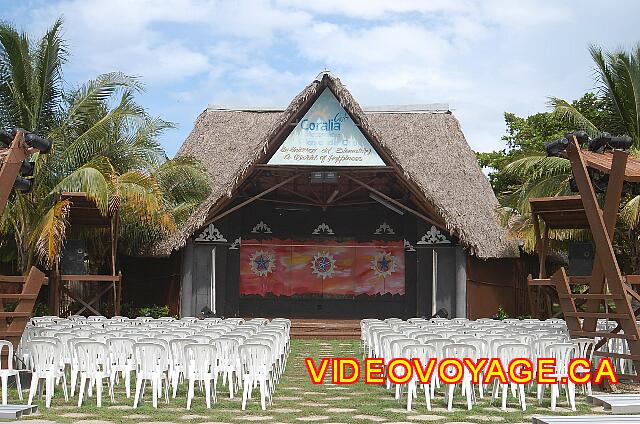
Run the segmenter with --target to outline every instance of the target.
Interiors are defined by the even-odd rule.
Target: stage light
[[[315,184],[319,184],[323,182],[324,178],[323,172],[311,172],[310,175],[310,183]]]
[[[589,143],[590,139],[588,135],[585,131],[576,131],[572,133],[565,134],[565,138],[567,139],[571,139],[571,137],[575,137],[577,141],[580,145],[585,145],[583,144]]]
[[[22,192],[23,193],[27,193],[31,191],[32,185],[32,181],[28,179],[23,178],[19,176],[17,176],[14,184],[14,188]]]
[[[49,140],[41,137],[33,133],[27,133],[25,136],[25,141],[30,147],[35,148],[41,153],[45,154],[49,152],[52,146],[52,142]]]
[[[626,136],[611,136],[611,134],[607,132],[604,132],[595,138],[589,141],[589,150],[596,152],[600,152],[604,151],[608,147],[614,149],[628,150],[632,145],[633,141],[630,137]]]
[[[337,183],[338,179],[338,173],[334,171],[324,172],[324,182],[329,183]]]
[[[52,146],[52,142],[49,140],[39,136],[34,133],[22,130],[20,130],[24,132],[24,141],[28,146],[36,149],[41,152],[45,154],[49,152]],[[0,130],[0,142],[6,145],[11,145],[11,144],[17,133],[18,129],[11,130]]]
[[[310,173],[310,183],[315,184],[319,184],[324,183],[333,184],[338,182],[339,176],[337,172],[333,171],[314,171]]]
[[[29,177],[33,176],[35,168],[35,162],[32,162],[25,160],[22,164],[19,172],[21,177]]]
[[[369,197],[374,200],[391,210],[399,214],[400,215],[404,215],[404,211],[400,209],[388,202],[384,199],[372,192],[370,194],[369,192]]]
[[[5,145],[9,147],[14,138],[9,131],[5,130],[0,130],[0,143]]]
[[[545,151],[547,156],[554,157],[560,156],[562,152],[566,150],[569,142],[567,138],[562,138],[553,141],[547,142],[544,145]]]

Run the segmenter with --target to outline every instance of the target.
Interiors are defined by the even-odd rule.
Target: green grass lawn
[[[44,408],[43,401],[37,400],[40,410],[39,414],[24,419],[45,420],[66,423],[84,422],[98,424],[96,420],[121,423],[160,422],[187,423],[235,423],[252,421],[278,423],[318,422],[322,423],[431,422],[441,423],[458,422],[472,423],[495,422],[513,423],[530,422],[533,414],[551,415],[548,389],[544,405],[539,406],[534,397],[527,398],[527,412],[517,409],[516,399],[509,398],[508,411],[504,412],[496,406],[491,406],[486,397],[473,406],[472,411],[467,411],[463,396],[456,392],[453,411],[447,412],[441,388],[432,403],[433,411],[427,411],[423,396],[416,402],[411,413],[405,412],[406,396],[401,404],[384,387],[360,383],[342,386],[312,384],[307,374],[303,359],[308,356],[315,359],[330,356],[348,356],[362,358],[358,340],[294,340],[286,371],[275,392],[273,404],[265,411],[260,410],[259,393],[255,392],[245,411],[241,410],[241,394],[230,400],[226,387],[218,387],[218,401],[210,410],[206,408],[203,394],[197,391],[191,410],[187,411],[185,387],[180,387],[177,397],[166,404],[160,399],[158,409],[152,408],[150,400],[150,386],[142,404],[135,411],[131,406],[134,400],[125,398],[123,382],[116,390],[116,402],[112,405],[107,396],[103,398],[103,408],[95,407],[95,397],[89,399],[81,408],[77,408],[77,395],[66,404],[58,387],[51,409]],[[587,405],[583,396],[579,395],[577,399],[577,413],[593,413],[591,406]],[[556,414],[571,414],[562,396]],[[10,402],[17,403],[16,393],[12,393]]]

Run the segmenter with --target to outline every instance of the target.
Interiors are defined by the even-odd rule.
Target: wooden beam
[[[120,275],[79,275],[67,274],[65,275],[61,275],[60,277],[62,281],[74,281],[95,282],[107,282],[120,281],[121,277]]]
[[[18,176],[22,163],[27,156],[28,152],[28,148],[24,142],[24,133],[21,131],[17,131],[16,135],[10,146],[6,155],[0,165],[0,215],[2,215],[17,176]]]
[[[338,201],[339,201],[349,196],[354,193],[363,189],[363,187],[359,185],[356,187],[339,196],[335,199],[333,200]]]
[[[365,188],[386,200],[394,205],[411,213],[425,221],[434,225],[441,226],[441,224],[437,223],[432,219],[411,208],[396,200],[379,191],[365,183],[350,175],[346,173],[346,177]]]
[[[282,190],[286,192],[290,193],[308,201],[313,202],[314,202],[317,200],[310,197],[295,191],[296,190],[291,190],[283,186],[281,189]]]
[[[389,166],[374,166],[352,167],[336,166],[294,165],[280,165],[258,164],[254,166],[258,169],[273,171],[314,171],[323,171],[328,170],[341,172],[394,172],[394,168]]]
[[[239,204],[221,213],[209,220],[205,222],[202,226],[206,226],[243,207],[279,188],[298,178],[302,174],[298,173],[290,177],[277,184],[262,192]]]
[[[78,297],[66,287],[62,285],[62,290],[67,296],[85,306],[82,310],[86,309],[90,309],[89,310],[97,315],[101,315],[99,312],[86,302],[80,298]]]
[[[328,205],[332,203],[335,199],[338,194],[339,194],[339,190],[337,189],[335,189],[332,193],[327,200],[326,204]]]
[[[88,302],[88,304],[93,304],[99,301],[102,297],[104,295],[109,291],[110,291],[112,287],[115,289],[115,283],[112,283],[102,290],[91,299]],[[83,307],[75,314],[81,314],[86,308],[87,307]],[[98,313],[98,315],[102,315],[100,314]]]
[[[603,218],[609,238],[613,238],[624,182],[624,175],[629,153],[621,150],[616,150],[613,155],[611,172],[608,182],[604,208]],[[596,253],[596,257],[594,258],[592,270],[592,279],[590,283],[590,291],[593,293],[604,293],[605,287],[604,273],[601,262],[598,258]],[[584,331],[595,331],[597,323],[597,319],[585,318],[583,325]],[[601,301],[587,301],[585,309],[589,312],[596,312],[600,309]]]

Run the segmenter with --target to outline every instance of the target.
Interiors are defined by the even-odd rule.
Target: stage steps
[[[37,405],[27,405],[9,404],[7,405],[0,405],[0,419],[15,420],[20,418],[23,416],[29,415],[37,413],[38,409]],[[38,422],[34,420],[34,424]]]
[[[640,414],[640,393],[633,393],[631,394],[594,394],[587,397],[587,402],[597,406],[604,406],[604,409],[613,413],[622,414]]]
[[[583,424],[589,422],[595,422],[605,424],[640,424],[640,416],[636,415],[600,415],[596,416],[592,415],[574,416],[536,416],[534,415],[532,419],[532,424],[539,424]]]
[[[296,339],[360,339],[360,320],[342,320],[320,319],[291,319],[292,323],[291,330],[291,338]]]

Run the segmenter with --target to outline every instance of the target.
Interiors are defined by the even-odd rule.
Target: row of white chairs
[[[195,394],[196,383],[204,393],[207,407],[216,401],[218,377],[222,377],[222,384],[228,387],[230,397],[242,389],[242,406],[244,410],[253,390],[259,387],[261,406],[264,410],[271,403],[273,392],[285,368],[290,348],[289,338],[290,320],[256,318],[246,321],[239,318],[224,319],[214,318],[201,320],[191,317],[180,319],[142,317],[134,319],[119,317],[108,319],[98,316],[61,318],[55,317],[35,317],[25,331],[16,356],[21,367],[32,372],[32,381],[28,396],[31,403],[41,380],[45,387],[46,407],[50,406],[56,385],[61,385],[66,402],[69,398],[68,384],[73,398],[78,384],[78,407],[95,389],[97,406],[101,406],[103,382],[106,382],[110,399],[114,402],[114,389],[123,379],[127,398],[131,396],[132,373],[135,377],[134,408],[141,402],[147,384],[151,385],[153,407],[163,396],[168,403],[170,390],[175,399],[179,384],[186,383],[187,400],[186,405],[189,410]]]
[[[554,411],[563,386],[568,404],[575,411],[575,386],[566,378],[569,361],[575,357],[592,358],[594,339],[570,339],[564,321],[512,320],[507,321],[487,320],[470,321],[465,319],[411,319],[407,321],[393,318],[382,321],[373,319],[361,321],[361,340],[364,357],[382,358],[386,366],[394,358],[419,358],[425,365],[430,357],[442,362],[443,358],[471,359],[476,361],[480,358],[499,358],[505,367],[515,358],[528,358],[534,366],[533,373],[537,374],[536,359],[543,358],[556,358],[555,384],[551,384],[551,407]],[[395,396],[398,400],[407,391],[407,409],[411,411],[413,399],[417,397],[417,389],[420,385],[423,390],[427,407],[431,411],[431,402],[435,395],[435,391],[441,384],[438,374],[434,372],[429,384],[420,384],[415,376],[405,386],[395,385]],[[511,382],[503,384],[494,379],[492,390],[491,401],[501,398],[501,409],[506,410],[509,389],[516,398],[522,410],[526,410],[526,385]],[[467,408],[471,410],[476,398],[476,388],[480,397],[484,397],[485,384],[472,384],[471,375],[465,367],[461,387],[461,394],[466,397]],[[448,410],[452,409],[455,385],[451,384],[446,387],[444,395]],[[541,404],[546,385],[537,385],[537,398]],[[590,394],[591,386],[586,384],[585,391]],[[387,379],[387,388],[392,389],[392,383]],[[527,390],[532,391],[535,385],[531,383]]]

